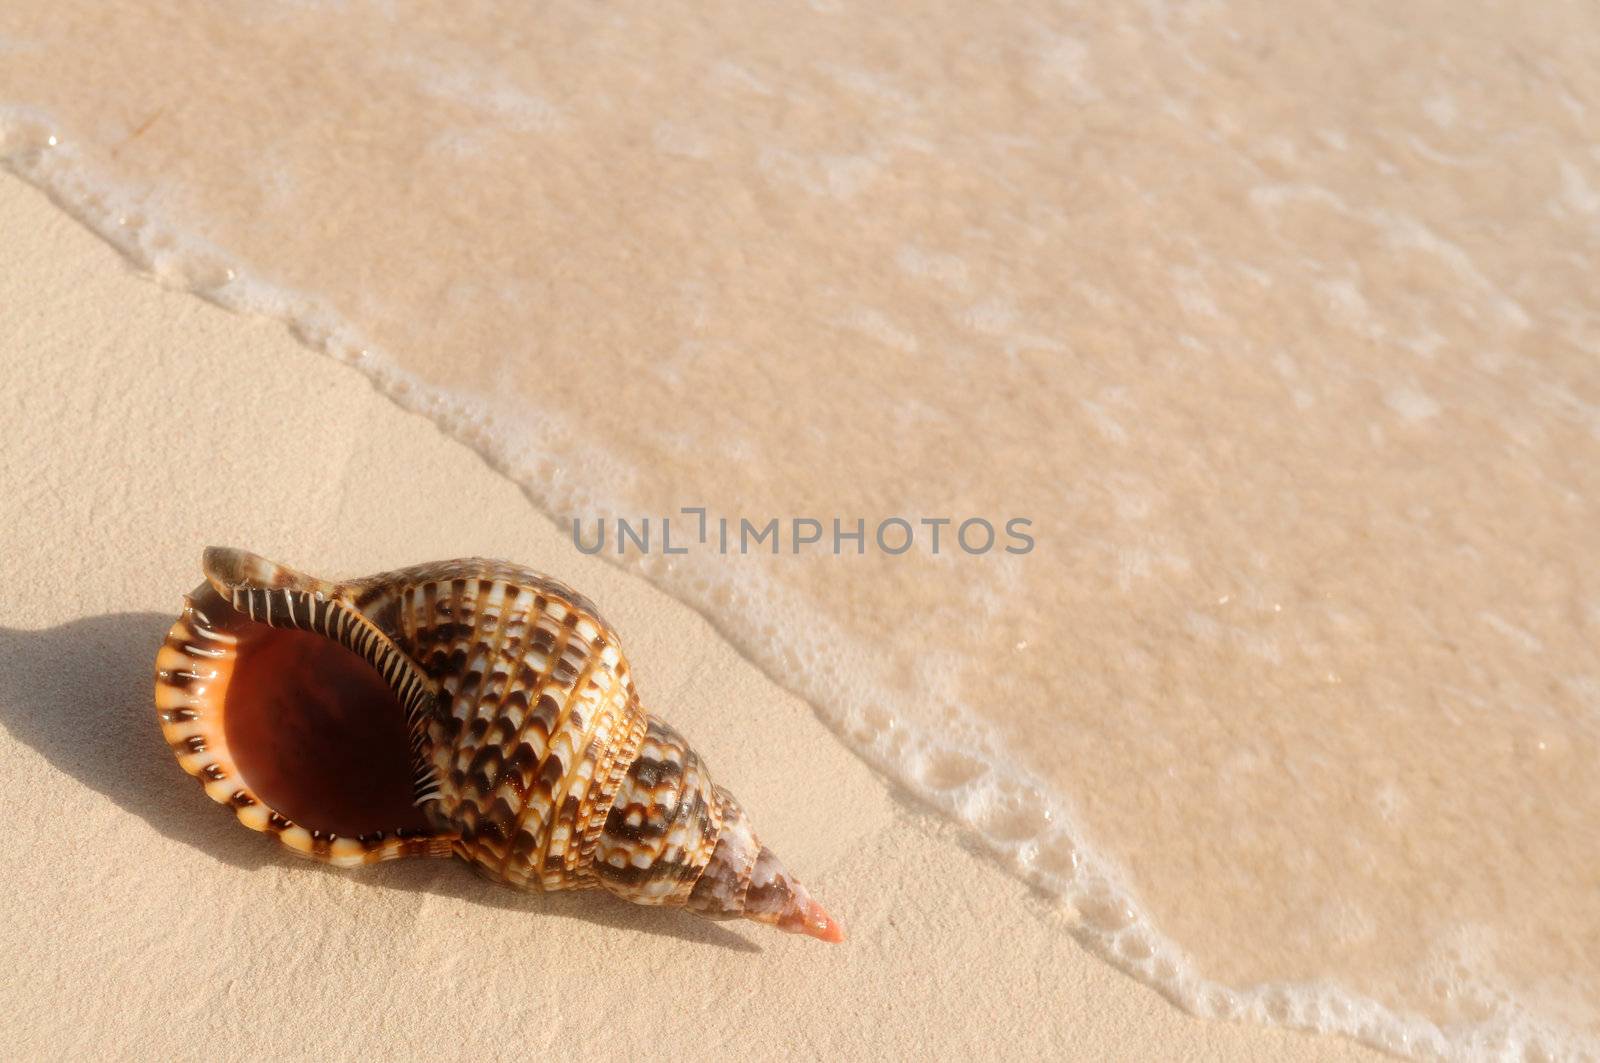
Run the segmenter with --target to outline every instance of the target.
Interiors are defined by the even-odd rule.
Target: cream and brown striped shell
[[[272,833],[295,851],[345,867],[410,856],[455,854],[502,883],[535,890],[604,889],[636,903],[684,907],[714,918],[744,917],[835,942],[842,930],[757,839],[736,799],[713,782],[700,757],[672,727],[644,711],[616,637],[591,602],[556,580],[508,563],[478,559],[439,562],[344,582],[322,581],[240,550],[212,548],[204,556],[205,582],[189,596],[157,659],[156,700],[163,731],[181,765],[249,828]]]

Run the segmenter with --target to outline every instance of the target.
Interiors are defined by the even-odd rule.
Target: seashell
[[[701,758],[674,728],[644,711],[616,636],[590,601],[557,581],[513,564],[476,558],[427,564],[344,582],[321,581],[238,549],[209,548],[202,563],[207,580],[189,595],[157,658],[155,699],[164,735],[184,769],[252,830],[269,832],[296,852],[345,868],[405,857],[456,855],[497,881],[532,890],[604,889],[635,903],[682,907],[712,918],[747,918],[829,941],[842,941],[842,929],[760,842],[735,797],[713,782]]]

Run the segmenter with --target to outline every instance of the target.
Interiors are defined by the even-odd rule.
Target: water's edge
[[[1200,976],[1179,947],[1149,923],[1117,870],[1086,845],[1066,801],[995,756],[982,780],[942,788],[919,774],[952,740],[901,720],[871,721],[857,707],[829,705],[806,688],[802,668],[789,675],[740,637],[749,620],[710,600],[715,560],[706,556],[668,581],[645,565],[611,558],[702,615],[715,631],[773,682],[807,702],[838,739],[905,792],[971,831],[1006,870],[1077,909],[1072,934],[1089,950],[1197,1015],[1348,1036],[1375,1048],[1407,1056],[1493,1057],[1592,1051],[1567,1031],[1541,1028],[1510,1008],[1475,1024],[1445,1027],[1320,981],[1227,987]],[[492,469],[514,482],[537,511],[559,524],[562,507],[598,513],[629,511],[593,484],[568,492],[558,504],[538,488],[540,470],[558,459],[519,429],[515,411],[485,409],[485,400],[425,385],[387,358],[316,297],[264,284],[226,251],[193,238],[171,219],[153,216],[138,194],[100,178],[45,114],[21,109],[0,109],[0,166],[29,184],[152,278],[234,312],[280,320],[301,343],[361,371],[382,395],[476,452]],[[983,820],[1023,796],[1049,810],[1045,835],[1018,839],[985,830]],[[812,633],[806,646],[793,646],[800,661],[834,642],[828,618],[812,614],[794,628]]]

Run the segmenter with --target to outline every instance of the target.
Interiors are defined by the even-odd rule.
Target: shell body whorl
[[[158,659],[157,700],[167,737],[185,769],[201,778],[212,798],[232,805],[245,825],[274,832],[294,849],[340,864],[452,852],[506,885],[544,890],[605,889],[635,903],[683,907],[714,918],[745,917],[835,942],[843,934],[756,837],[736,799],[714,783],[699,755],[674,728],[644,711],[616,636],[591,602],[556,580],[506,562],[471,559],[423,565],[344,583],[317,580],[241,551],[212,549],[206,553],[207,585],[194,594]],[[377,674],[393,696],[380,707],[332,709],[336,714],[405,718],[412,800],[425,827],[394,830],[379,820],[353,838],[315,823],[336,818],[333,809],[301,795],[329,781],[294,782],[294,766],[268,762],[240,740],[282,726],[320,736],[324,720],[295,721],[336,666],[318,644],[296,647],[299,654],[322,653],[315,678],[278,667],[288,686],[269,695],[245,689],[235,677],[264,671],[248,657],[281,632],[343,646],[349,667]],[[348,824],[374,815],[354,808],[337,813]],[[301,823],[279,806],[298,801]],[[275,645],[252,655],[288,652]]]

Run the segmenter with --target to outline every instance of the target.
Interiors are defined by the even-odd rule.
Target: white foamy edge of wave
[[[746,566],[743,587],[708,555],[687,555],[670,564],[657,557],[625,565],[696,610],[767,675],[808,701],[832,730],[870,764],[978,835],[1002,862],[1036,887],[1071,904],[1080,915],[1071,932],[1093,952],[1195,1014],[1347,1036],[1382,1050],[1421,1058],[1540,1059],[1600,1057],[1600,1042],[1529,1016],[1494,987],[1474,987],[1491,1018],[1469,1024],[1442,1026],[1324,982],[1270,983],[1236,989],[1201,977],[1180,948],[1151,924],[1116,867],[1086,847],[1068,805],[1039,779],[1013,765],[975,726],[931,729],[900,721],[880,708],[893,700],[870,677],[869,654],[855,648],[832,621],[767,582],[758,568]],[[305,345],[361,370],[388,399],[432,421],[514,482],[545,514],[627,512],[619,487],[602,494],[594,481],[627,482],[634,472],[584,440],[577,427],[548,410],[529,420],[523,411],[498,410],[492,397],[470,396],[426,384],[374,349],[355,329],[314,296],[264,282],[227,252],[160,217],[139,195],[97,175],[46,114],[30,108],[0,106],[0,165],[45,192],[52,201],[161,283],[194,294],[232,311],[278,319]],[[952,785],[937,779],[939,764],[976,761],[982,770]],[[769,629],[783,632],[788,644],[753,645],[746,635]],[[1043,822],[1037,832],[1020,837],[1002,828],[1011,819]],[[582,483],[564,475],[574,463],[586,469]]]

